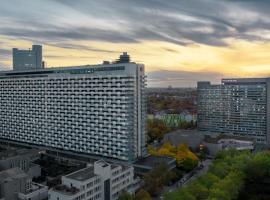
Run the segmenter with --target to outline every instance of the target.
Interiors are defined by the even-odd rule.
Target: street
[[[198,167],[193,170],[190,172],[186,174],[178,181],[172,185],[170,186],[165,186],[162,193],[160,197],[154,198],[152,199],[163,199],[163,194],[167,193],[168,192],[172,192],[185,185],[191,182],[208,171],[210,164],[211,166],[212,161],[211,159],[207,159],[201,163],[203,167],[201,169]]]

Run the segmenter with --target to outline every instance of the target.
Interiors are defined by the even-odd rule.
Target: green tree
[[[120,195],[118,199],[119,200],[133,200],[133,199],[132,195],[125,191],[123,191]]]
[[[165,200],[196,200],[196,198],[193,193],[189,192],[191,191],[189,190],[188,189],[184,187],[185,188],[182,188],[173,193],[169,193],[165,194]]]
[[[149,192],[152,196],[155,196],[160,194],[164,185],[168,184],[170,181],[171,176],[167,166],[166,164],[161,164],[157,166],[152,170],[144,175],[144,189]]]
[[[253,158],[247,165],[246,169],[247,179],[252,182],[255,182],[262,179],[262,178],[269,177],[270,175],[270,153],[268,152],[258,152]]]
[[[230,166],[228,164],[221,161],[216,161],[215,164],[210,166],[209,171],[210,172],[215,175],[219,177],[219,178],[223,178],[228,174],[230,170]]]
[[[230,198],[224,190],[219,188],[212,188],[210,191],[209,197],[208,200],[211,200],[209,199],[214,200],[212,199],[221,200],[231,200]]]
[[[198,182],[193,182],[195,183],[190,184],[188,188],[188,189],[190,192],[191,193],[195,196],[197,200],[203,200],[207,199],[209,192],[207,187],[202,184]]]
[[[204,185],[207,189],[210,189],[214,184],[220,180],[219,177],[218,177],[213,174],[209,172],[207,174],[200,176],[197,180],[200,184]]]

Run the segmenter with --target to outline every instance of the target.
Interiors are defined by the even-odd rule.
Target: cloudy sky
[[[48,67],[99,63],[103,60],[113,60],[118,57],[119,53],[125,51],[129,52],[133,61],[144,63],[148,74],[148,85],[166,87],[170,85],[177,87],[187,87],[194,86],[198,80],[210,80],[217,83],[223,77],[229,77],[270,76],[270,0],[264,0],[75,0],[0,0],[0,69],[11,69],[11,47],[30,48],[32,44],[43,44],[44,58]]]

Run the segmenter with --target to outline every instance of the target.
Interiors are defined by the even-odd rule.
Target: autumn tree
[[[186,145],[182,144],[181,144],[176,147],[167,142],[168,143],[164,143],[160,148],[156,149],[154,149],[150,144],[148,147],[148,152],[152,155],[166,156],[171,157],[176,159],[177,167],[181,168],[188,171],[193,169],[194,168],[198,165],[198,157],[192,152],[189,149]]]
[[[140,189],[135,195],[135,200],[151,200],[152,199],[149,193],[143,189]]]

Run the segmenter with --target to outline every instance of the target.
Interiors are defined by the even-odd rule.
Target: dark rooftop
[[[57,185],[59,186],[55,186],[53,190],[58,191],[65,194],[69,195],[73,195],[77,193],[78,191],[79,193],[79,189],[78,189],[74,187],[68,187],[65,185]]]
[[[230,135],[221,134],[216,137],[206,136],[205,137],[204,141],[208,143],[218,143],[219,140],[224,139],[233,139],[237,140],[248,141],[253,142],[253,139],[242,136]]]
[[[94,171],[94,166],[90,166],[90,167],[85,168],[70,174],[65,177],[72,179],[79,181],[84,181],[91,178],[95,176]]]
[[[12,157],[18,156],[29,155],[33,155],[38,154],[38,150],[34,149],[10,149],[0,152],[0,160],[6,159]]]
[[[202,141],[204,138],[204,134],[206,133],[197,130],[197,129],[190,130],[186,130],[180,129],[182,130],[177,130],[173,132],[169,133],[164,136],[164,140],[165,142],[169,142],[173,145],[176,146],[179,144],[185,144],[193,148],[197,147]]]

